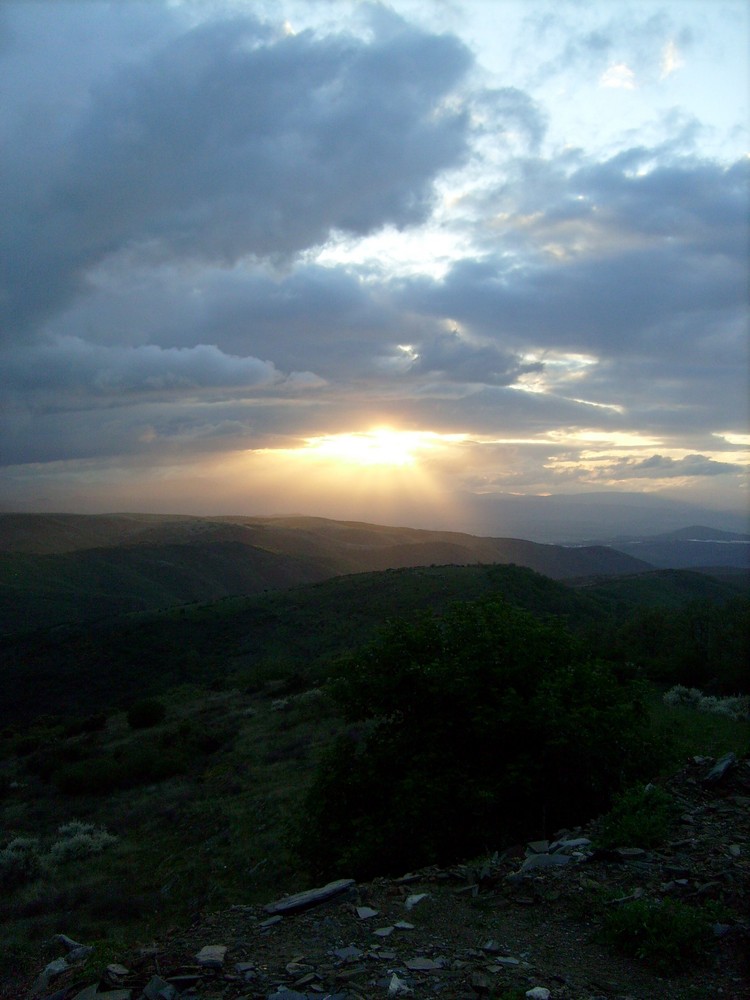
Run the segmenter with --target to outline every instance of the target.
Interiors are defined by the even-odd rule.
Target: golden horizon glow
[[[464,435],[443,435],[435,432],[398,430],[388,427],[377,427],[367,431],[329,434],[308,438],[300,451],[307,456],[321,458],[345,465],[369,467],[375,466],[401,469],[415,466],[419,453],[434,450],[440,446],[464,440]]]

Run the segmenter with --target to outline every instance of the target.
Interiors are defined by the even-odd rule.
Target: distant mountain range
[[[456,532],[426,530],[306,517],[210,517],[134,514],[90,515],[58,514],[0,514],[0,630],[5,633],[70,621],[81,621],[240,594],[251,595],[356,573],[429,565],[517,564],[557,580],[612,577],[636,574],[658,567],[747,566],[750,538],[706,528],[692,528],[649,539],[617,539],[606,544],[554,545],[507,537],[482,537]]]
[[[461,498],[461,508],[465,510],[464,529],[474,534],[513,536],[554,543],[590,543],[592,539],[608,538],[615,535],[641,537],[674,532],[688,525],[704,525],[727,532],[750,532],[750,511],[717,510],[654,493],[600,492],[579,494],[559,494],[547,496],[516,496],[504,494],[491,494]]]
[[[692,526],[674,531],[648,537],[640,537],[605,539],[598,543],[646,561],[655,567],[677,569],[727,567],[750,570],[750,536],[736,532],[730,532],[698,526]]]

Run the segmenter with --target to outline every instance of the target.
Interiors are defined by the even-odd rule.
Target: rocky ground
[[[62,933],[40,960],[40,974],[11,994],[11,1000],[95,1000],[179,1000],[314,1000],[351,1000],[403,996],[477,999],[528,997],[532,1000],[747,1000],[750,996],[750,760],[735,761],[716,780],[706,781],[713,762],[695,758],[667,784],[681,811],[675,838],[654,850],[594,850],[589,829],[562,832],[555,843],[539,842],[505,852],[477,865],[461,865],[448,870],[431,868],[396,879],[379,879],[363,885],[344,878],[321,893],[305,893],[263,906],[242,906],[203,916],[192,926],[120,959],[95,980],[83,971],[88,952]],[[659,976],[647,963],[620,954],[598,936],[608,910],[639,900],[677,899],[688,903],[717,902],[723,915],[706,929],[706,954],[682,955],[677,972]]]

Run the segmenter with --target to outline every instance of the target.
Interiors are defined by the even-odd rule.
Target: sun
[[[403,468],[415,465],[417,452],[432,446],[428,435],[420,431],[411,432],[382,427],[363,432],[333,434],[310,438],[305,441],[305,453],[348,465],[368,467],[375,466],[397,468]]]

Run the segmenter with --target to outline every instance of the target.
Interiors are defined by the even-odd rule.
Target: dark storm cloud
[[[467,151],[467,118],[440,105],[470,65],[469,53],[455,38],[424,34],[392,16],[387,29],[368,41],[344,33],[320,38],[309,32],[281,37],[251,18],[200,25],[174,36],[162,47],[121,68],[92,95],[48,157],[36,168],[33,188],[12,155],[7,157],[3,185],[8,225],[3,228],[2,315],[5,331],[12,331],[62,305],[79,289],[88,271],[123,248],[136,248],[147,258],[182,257],[227,264],[248,255],[282,258],[323,241],[334,228],[362,235],[387,223],[402,227],[424,219],[430,207],[432,181],[441,169],[460,163]]]

